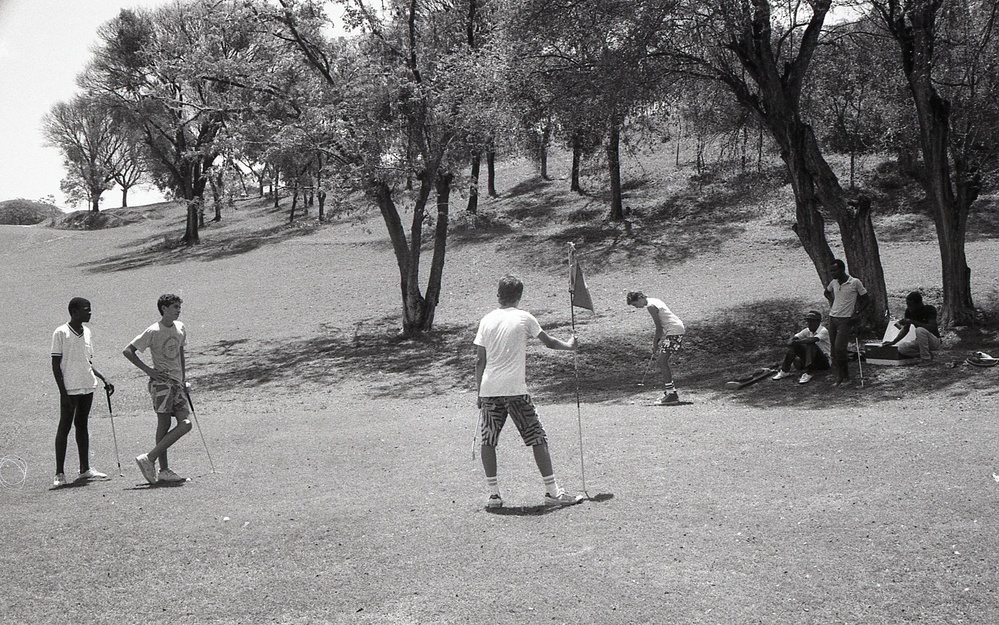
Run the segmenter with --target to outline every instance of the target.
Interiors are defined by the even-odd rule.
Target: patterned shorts
[[[682,350],[683,335],[666,335],[660,339],[660,341],[657,347],[657,353],[664,353],[671,357],[673,356],[677,356]]]
[[[158,414],[173,415],[179,419],[187,417],[190,413],[185,392],[182,383],[174,381],[163,383],[150,380],[148,387],[151,396],[154,411]]]
[[[514,396],[486,397],[481,398],[480,427],[480,444],[495,447],[498,443],[499,436],[509,415],[512,418],[526,446],[532,446],[547,444],[547,435],[539,419],[529,395]]]

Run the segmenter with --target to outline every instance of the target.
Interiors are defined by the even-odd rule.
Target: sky
[[[58,102],[70,100],[78,91],[76,79],[86,66],[100,26],[117,15],[122,8],[153,7],[165,5],[169,0],[0,0],[0,139],[0,201],[18,198],[33,200],[54,196],[56,205],[65,210],[81,210],[84,206],[67,206],[65,196],[60,189],[60,182],[64,176],[61,153],[55,148],[45,147],[41,129],[43,116]],[[130,189],[127,203],[134,206],[162,200],[162,196],[152,187]],[[103,194],[102,209],[121,206],[121,193],[117,188]]]

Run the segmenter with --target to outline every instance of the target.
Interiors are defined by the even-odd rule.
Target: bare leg
[[[553,467],[548,445],[546,444],[537,445],[533,446],[533,450],[535,461],[540,472],[543,477],[554,475]],[[482,458],[485,462],[485,457]]]
[[[495,446],[492,446],[484,444],[480,446],[480,453],[484,471],[487,478],[492,478],[497,476],[497,459]]]
[[[147,454],[150,461],[154,461],[158,458],[160,462],[160,471],[168,469],[167,449],[180,438],[192,430],[192,422],[185,417],[184,419],[178,419],[178,423],[173,429],[169,429],[172,422],[172,415],[166,414],[158,413],[157,442],[156,446]]]
[[[673,376],[669,361],[670,355],[664,350],[657,356],[657,364],[663,377],[665,387],[670,387],[673,383]]]

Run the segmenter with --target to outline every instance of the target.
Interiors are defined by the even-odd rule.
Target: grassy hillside
[[[11,366],[0,380],[6,411],[0,419],[0,457],[24,461],[23,483],[0,488],[0,623],[182,623],[383,624],[548,623],[990,623],[999,618],[993,580],[999,533],[988,520],[995,507],[996,369],[953,366],[976,348],[998,353],[995,325],[949,334],[937,363],[910,369],[864,367],[865,387],[834,390],[823,376],[807,386],[767,380],[737,393],[724,388],[728,378],[774,360],[804,309],[824,306],[819,282],[790,230],[792,199],[775,171],[759,177],[718,172],[710,184],[655,159],[633,161],[627,175],[628,222],[605,223],[606,202],[596,175],[586,179],[587,196],[569,193],[566,179],[540,180],[525,162],[504,165],[497,199],[482,199],[478,218],[467,217],[457,197],[436,331],[422,340],[399,340],[399,271],[377,209],[359,204],[317,225],[314,213],[288,225],[286,207],[248,199],[202,230],[202,246],[180,247],[184,208],[166,203],[126,227],[96,230],[0,227],[0,343]],[[549,435],[560,483],[591,498],[581,505],[556,511],[542,509],[538,473],[512,428],[502,436],[499,473],[507,506],[496,514],[485,513],[481,468],[471,452],[476,418],[471,344],[478,319],[495,305],[495,280],[512,271],[526,282],[524,304],[553,336],[571,332],[565,243],[576,242],[597,311],[574,314],[581,348],[576,356],[530,346],[529,382]],[[151,446],[155,427],[142,374],[120,356],[122,348],[157,317],[154,300],[165,291],[183,296],[189,374],[199,427],[170,450],[171,467],[194,480],[177,488],[147,486],[132,459]],[[91,417],[92,463],[112,478],[51,490],[57,401],[48,352],[51,331],[67,319],[66,304],[76,294],[92,299],[96,365],[116,383],[113,423],[101,395]],[[649,315],[625,305],[624,293],[635,288],[663,298],[688,324],[687,352],[675,369],[680,395],[693,404],[671,409],[652,408],[656,388],[638,386],[652,343]],[[939,289],[939,256],[923,215],[893,212],[878,223],[899,225],[881,244],[894,308],[910,288]],[[991,320],[997,305],[999,239],[977,225],[969,250],[976,299]],[[5,463],[0,473],[9,483],[22,481],[15,464]],[[72,436],[66,469],[76,469]]]

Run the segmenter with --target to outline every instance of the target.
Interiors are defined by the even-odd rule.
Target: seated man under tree
[[[804,370],[798,381],[799,384],[809,383],[816,371],[830,369],[830,358],[831,344],[828,330],[821,325],[822,316],[818,311],[812,310],[805,315],[806,327],[794,335],[789,342],[780,371],[772,379],[777,380],[792,376],[791,369],[797,363],[799,369]]]
[[[921,292],[913,291],[906,296],[906,307],[903,319],[895,324],[899,331],[895,338],[885,342],[884,346],[896,345],[900,355],[911,357],[918,357],[924,362],[929,362],[933,357],[933,352],[939,350],[942,344],[937,321],[937,312],[935,306],[924,304]],[[910,327],[915,329],[914,338],[906,338],[910,331]]]

